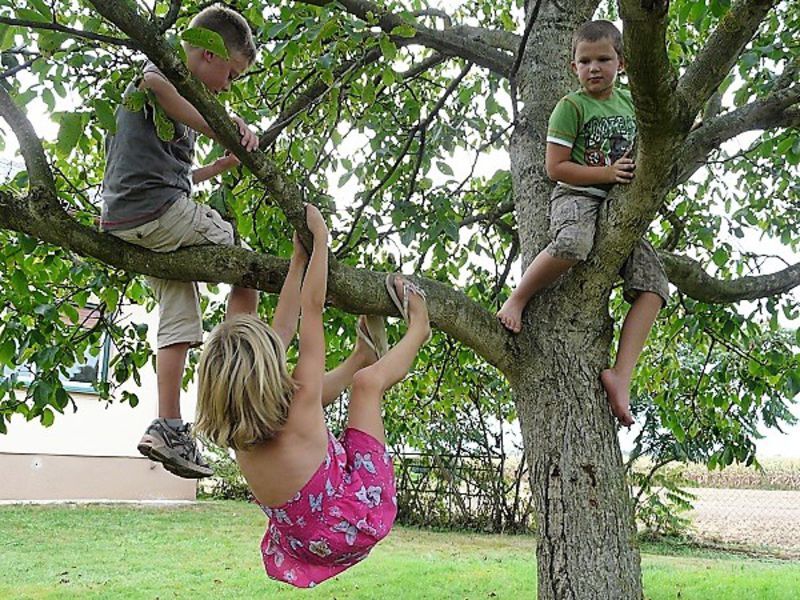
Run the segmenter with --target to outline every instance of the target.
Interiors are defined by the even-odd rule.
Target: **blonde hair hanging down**
[[[196,430],[217,445],[243,450],[272,438],[285,423],[291,399],[296,386],[287,369],[284,346],[280,338],[271,327],[254,315],[239,315],[223,322],[214,329],[205,344],[198,368],[198,396]]]

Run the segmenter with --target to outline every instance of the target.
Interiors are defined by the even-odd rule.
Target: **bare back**
[[[236,452],[236,458],[242,473],[257,499],[264,505],[275,507],[287,502],[306,484],[322,463],[327,453],[328,435],[321,403],[315,405],[311,403],[297,402],[292,399],[286,424],[273,439],[256,446],[251,450]]]

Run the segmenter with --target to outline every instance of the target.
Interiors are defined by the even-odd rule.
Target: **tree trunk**
[[[538,600],[641,600],[641,572],[632,511],[614,420],[598,375],[608,364],[613,329],[608,313],[608,290],[590,270],[582,267],[572,270],[558,284],[537,294],[527,306],[522,332],[516,338],[514,367],[506,373],[514,389],[534,494],[538,532]],[[587,0],[563,6],[546,1],[533,28],[518,74],[518,88],[522,106],[510,149],[516,211],[524,269],[548,242],[549,192],[553,188],[544,171],[547,120],[558,99],[578,85],[569,70],[572,31],[591,16],[598,2]]]
[[[537,520],[538,600],[637,600],[642,598],[640,565],[631,504],[616,433],[616,421],[610,413],[606,396],[598,377],[607,364],[611,330],[607,314],[601,315],[605,325],[597,319],[583,323],[555,314],[545,315],[546,306],[535,312],[540,324],[530,349],[522,353],[518,364],[526,365],[512,381],[515,392],[527,459],[532,466],[531,477]]]

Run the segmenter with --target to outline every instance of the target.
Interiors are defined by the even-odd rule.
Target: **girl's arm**
[[[306,211],[308,226],[314,237],[313,249],[300,294],[300,303],[302,318],[300,325],[299,358],[293,376],[298,386],[293,399],[293,404],[305,404],[309,402],[321,407],[322,384],[325,365],[325,342],[322,321],[322,313],[326,296],[328,263],[328,230],[320,213],[313,205],[307,204]]]
[[[294,249],[287,274],[279,296],[272,323],[272,327],[282,340],[284,347],[287,349],[295,335],[300,311],[300,297],[304,271],[309,259],[308,254],[295,233],[293,240]]]

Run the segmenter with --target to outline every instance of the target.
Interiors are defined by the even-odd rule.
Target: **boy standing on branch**
[[[106,140],[107,161],[103,184],[102,229],[126,241],[159,252],[170,252],[182,247],[207,244],[234,245],[233,228],[217,212],[190,199],[192,185],[213,177],[237,165],[239,161],[234,155],[227,155],[204,167],[192,171],[195,140],[198,132],[215,140],[215,135],[199,112],[180,94],[154,64],[147,62],[141,77],[128,88],[125,95],[147,90],[156,100],[137,112],[120,107],[116,116],[116,132]],[[139,452],[163,464],[166,469],[181,477],[199,479],[213,474],[201,456],[180,411],[180,389],[188,349],[202,344],[203,334],[198,287],[195,282],[165,280],[149,277],[159,305],[157,376],[159,417],[151,423],[138,445]],[[205,49],[186,44],[187,67],[214,95],[227,90],[232,82],[251,66],[256,56],[255,44],[248,23],[241,15],[220,5],[213,5],[200,12],[192,21],[191,27],[212,30],[222,37],[230,58],[225,59]],[[228,300],[228,311],[240,312],[241,306],[252,306],[257,298],[256,290],[233,287]],[[242,136],[241,143],[249,152],[258,147],[258,139],[241,118],[233,116]],[[157,125],[166,118],[172,123],[174,134],[170,140],[161,139]]]

